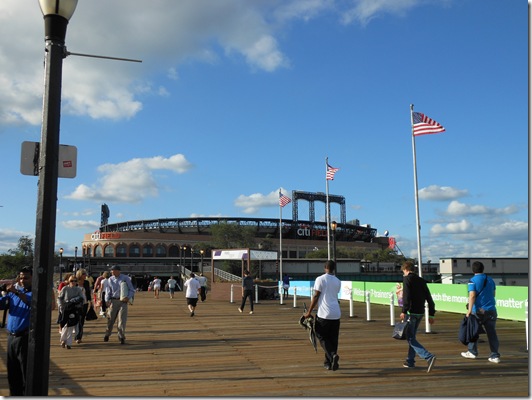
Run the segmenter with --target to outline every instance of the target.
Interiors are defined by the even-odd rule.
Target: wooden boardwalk
[[[281,306],[278,301],[262,301],[255,306],[255,315],[249,315],[249,308],[239,314],[236,303],[210,299],[198,305],[196,316],[190,318],[182,291],[171,301],[165,292],[156,300],[150,292],[140,292],[129,310],[126,345],[120,345],[115,333],[107,344],[103,342],[105,319],[85,323],[84,341],[70,350],[60,348],[57,327],[53,325],[49,387],[49,396],[169,396],[322,397],[371,397],[375,396],[444,397],[494,397],[529,396],[529,365],[524,322],[499,320],[497,326],[500,339],[501,364],[488,363],[489,348],[487,341],[480,344],[480,357],[475,360],[463,359],[459,353],[467,349],[456,338],[462,315],[439,312],[431,334],[424,334],[424,321],[420,327],[419,340],[438,357],[433,371],[427,374],[425,361],[418,360],[416,369],[402,368],[407,349],[406,342],[392,339],[389,306],[371,305],[371,321],[367,321],[365,303],[354,303],[355,317],[349,318],[349,304],[343,300],[339,353],[341,369],[329,372],[322,367],[323,355],[321,348],[315,353],[308,339],[308,334],[298,323],[302,310],[302,300],[295,309],[292,300]],[[8,395],[5,360],[7,339],[0,340],[0,396]]]

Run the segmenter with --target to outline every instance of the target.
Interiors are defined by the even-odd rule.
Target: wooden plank
[[[52,327],[49,396],[317,396],[322,397],[387,396],[508,396],[529,396],[528,354],[526,348],[525,326],[523,322],[498,320],[501,360],[498,365],[487,362],[489,350],[487,341],[480,344],[480,357],[475,360],[463,359],[459,353],[467,349],[457,339],[458,327],[463,315],[439,312],[431,334],[424,334],[424,321],[420,327],[419,341],[438,357],[433,371],[426,374],[426,362],[418,360],[416,369],[402,368],[407,349],[406,342],[392,339],[388,306],[372,305],[372,321],[366,321],[366,307],[364,303],[355,303],[355,318],[349,318],[349,303],[343,300],[340,342],[340,370],[328,372],[322,368],[323,353],[319,346],[316,354],[308,339],[308,334],[298,323],[302,310],[302,300],[295,309],[291,300],[283,305],[273,301],[262,301],[255,306],[255,314],[249,315],[249,306],[240,314],[237,309],[239,304],[209,299],[198,305],[196,316],[190,318],[182,291],[172,301],[165,292],[156,300],[151,292],[139,292],[129,311],[126,345],[120,345],[115,334],[104,344],[105,319],[85,323],[84,341],[70,350],[60,348],[56,325]],[[0,342],[0,395],[8,396],[6,370],[6,339]]]

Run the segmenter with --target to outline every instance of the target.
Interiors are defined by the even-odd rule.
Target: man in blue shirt
[[[117,335],[121,344],[125,344],[125,333],[128,315],[128,304],[135,294],[135,290],[129,277],[129,276],[121,274],[121,270],[119,266],[115,265],[111,269],[112,276],[108,279],[108,283],[105,289],[105,300],[107,304],[109,318],[107,322],[107,328],[104,337],[104,342],[108,342],[115,322],[118,318],[117,329]]]
[[[7,352],[7,373],[11,396],[24,396],[25,392],[26,378],[26,371],[28,347],[28,337],[32,295],[31,291],[32,281],[32,269],[28,267],[24,267],[20,272],[17,281],[18,285],[13,284],[6,286],[6,293],[0,299],[0,309],[9,311],[9,316],[7,326],[8,335]]]
[[[484,266],[480,261],[475,261],[472,265],[472,270],[475,274],[470,280],[468,284],[469,299],[468,304],[468,310],[466,314],[468,318],[472,315],[478,317],[486,332],[491,352],[488,361],[495,363],[500,363],[499,342],[496,330],[496,325],[497,315],[495,295],[496,291],[494,281],[484,273]],[[478,355],[477,341],[468,343],[468,351],[460,354],[465,358],[475,359]]]

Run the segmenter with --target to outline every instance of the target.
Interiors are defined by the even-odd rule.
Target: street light
[[[35,253],[33,268],[32,297],[26,375],[25,396],[48,396],[50,353],[51,314],[52,306],[54,244],[55,240],[58,176],[62,72],[62,62],[66,55],[65,41],[67,25],[77,6],[77,0],[38,0],[43,15],[45,31],[45,61],[42,127],[39,160],[39,172],[38,195],[36,218]]]
[[[203,275],[203,262],[204,250],[202,249],[200,250],[201,260],[201,271],[200,271]]]
[[[183,267],[186,268],[185,266],[186,262],[186,251],[187,247],[185,246],[183,246]],[[184,270],[183,271],[184,273]]]
[[[59,249],[60,261],[60,271],[59,282],[61,283],[63,280],[62,275],[63,269],[62,262],[63,248],[61,248]]]
[[[74,267],[76,271],[78,269],[77,260],[77,254],[78,248],[79,247],[75,246],[75,264],[74,262],[75,267]]]
[[[331,230],[333,239],[333,250],[332,257],[334,262],[336,263],[336,235],[337,223],[336,221],[332,221],[330,225]]]

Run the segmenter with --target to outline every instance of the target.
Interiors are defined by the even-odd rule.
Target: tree
[[[0,255],[0,278],[9,279],[17,275],[18,272],[25,266],[32,266],[33,262],[33,240],[27,236],[22,236],[19,240],[16,249],[9,249],[6,254]]]

